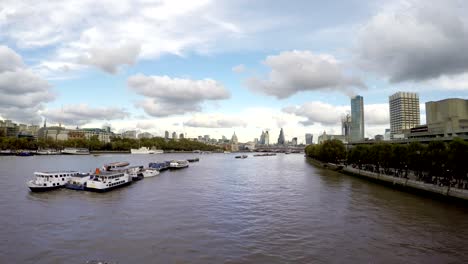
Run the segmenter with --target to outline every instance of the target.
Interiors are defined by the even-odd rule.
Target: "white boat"
[[[159,170],[151,168],[147,168],[142,171],[144,178],[152,177],[156,176],[160,174]]]
[[[31,180],[27,182],[27,186],[34,192],[42,192],[60,188],[64,186],[68,181],[72,177],[81,173],[74,171],[56,171],[54,172],[34,172],[35,179]]]
[[[102,172],[97,169],[97,173],[92,175],[89,180],[86,181],[86,190],[97,192],[104,192],[131,184],[132,180],[130,176],[127,172],[123,171],[106,171]]]
[[[152,151],[154,151],[154,154],[163,154],[164,152],[164,150],[160,149],[156,149]]]
[[[52,149],[40,149],[42,150],[37,150],[36,154],[39,155],[59,155],[60,153],[59,151]]]
[[[138,149],[131,149],[131,154],[153,154],[156,152],[153,150],[148,149],[150,148],[145,147],[141,147]]]
[[[73,155],[89,155],[90,153],[88,149],[86,148],[64,148],[61,152],[62,154]]]
[[[170,169],[176,169],[187,168],[189,166],[189,162],[186,160],[173,160],[175,161],[171,161],[169,165]]]

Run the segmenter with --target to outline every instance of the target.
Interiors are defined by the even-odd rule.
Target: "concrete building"
[[[61,140],[59,141],[64,141],[69,139],[69,130],[65,129],[64,127],[58,126],[52,126],[50,127],[43,127],[38,130],[38,138],[45,139],[51,139],[56,141]]]
[[[310,133],[306,133],[305,136],[305,141],[306,145],[314,144],[313,143],[313,135]]]
[[[173,132],[172,135],[172,139],[174,140],[178,140],[178,136],[176,132]]]
[[[298,145],[298,138],[297,137],[293,137],[291,143],[291,145],[296,146]]]
[[[165,136],[164,137],[166,140],[169,139],[169,135],[170,137],[169,132],[170,131],[165,131]]]
[[[332,135],[326,134],[325,130],[322,135],[319,135],[318,140],[318,144],[320,144],[328,140],[331,140],[336,139],[342,141],[344,143],[346,143],[346,139],[345,136],[341,135]]]
[[[364,108],[363,97],[359,95],[355,95],[357,96],[351,98],[351,127],[350,131],[351,133],[350,137],[350,141],[359,141],[364,139]]]
[[[384,138],[385,142],[386,141],[390,140],[390,129],[385,129]]]
[[[403,92],[397,92],[389,97],[390,121],[390,134],[391,138],[400,138],[404,131],[415,127],[420,125],[420,118],[419,97],[417,93]]]
[[[185,137],[184,133],[180,133],[179,135],[179,139],[184,139]]]
[[[431,133],[440,133],[446,135],[453,135],[462,132],[466,132],[468,129],[468,100],[453,98],[448,99],[432,102],[434,101],[426,102],[426,123],[428,127],[428,131]]]

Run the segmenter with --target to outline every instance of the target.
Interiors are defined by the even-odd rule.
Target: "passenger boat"
[[[52,149],[39,149],[41,150],[37,150],[36,154],[39,155],[59,155],[60,153],[59,151]]]
[[[16,156],[20,156],[24,157],[29,156],[33,156],[34,154],[32,152],[28,151],[20,151],[16,153]]]
[[[142,171],[142,173],[144,178],[153,177],[159,175],[159,170],[151,168],[147,168]]]
[[[138,149],[131,149],[131,154],[153,154],[156,152],[153,150],[148,149],[150,148],[145,147],[141,147]]]
[[[248,155],[238,155],[240,156],[235,156],[235,158],[240,159],[244,159],[248,157]]]
[[[187,168],[189,166],[189,162],[186,160],[175,160],[170,162],[169,167],[171,169],[178,169]]]
[[[85,189],[89,191],[100,192],[104,192],[108,191],[131,184],[132,180],[130,175],[124,171],[105,171],[101,172],[98,168],[95,174],[91,175],[90,179],[86,181],[86,185]]]
[[[111,171],[122,170],[129,166],[129,162],[113,162],[104,165],[103,168],[104,171]]]
[[[64,148],[61,152],[62,154],[71,155],[88,155],[90,154],[89,149],[85,148]]]
[[[164,152],[164,150],[160,149],[156,149],[152,151],[154,151],[154,154],[163,154]]]
[[[54,172],[34,172],[35,179],[31,180],[27,182],[27,186],[31,189],[32,192],[42,192],[60,188],[66,184],[70,178],[79,174],[79,172],[75,171],[58,171]]]
[[[276,156],[276,153],[264,153],[262,154],[255,154],[252,156],[256,157],[271,156]]]
[[[187,161],[191,163],[194,162],[198,162],[199,160],[199,158],[195,158],[191,159],[187,159]]]
[[[16,154],[12,151],[8,149],[9,150],[0,150],[0,156],[6,156],[12,155]]]
[[[153,162],[149,163],[148,167],[150,168],[157,169],[159,171],[163,171],[169,169],[170,162],[168,161],[164,162]]]
[[[86,182],[90,179],[91,175],[90,173],[78,173],[78,174],[71,176],[65,184],[64,188],[75,190],[84,190],[86,186]]]

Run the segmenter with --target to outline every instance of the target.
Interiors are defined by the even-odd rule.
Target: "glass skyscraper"
[[[356,96],[351,98],[351,141],[356,141],[363,140],[364,138],[364,116],[363,97],[359,95]]]

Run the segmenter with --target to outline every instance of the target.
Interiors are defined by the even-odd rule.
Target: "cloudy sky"
[[[284,128],[286,138],[298,137],[303,142],[305,133],[340,133],[340,117],[350,110],[350,96],[358,94],[364,96],[365,108],[366,137],[381,134],[389,127],[388,96],[397,91],[412,91],[420,94],[422,119],[425,123],[424,102],[452,97],[468,98],[468,3],[463,0],[426,1],[422,0],[391,1],[339,0],[319,1],[271,1],[175,0],[97,1],[85,0],[41,1],[1,0],[0,11],[0,118],[37,125],[47,118],[49,124],[60,123],[72,127],[99,127],[109,123],[116,132],[126,129],[135,129],[161,135],[167,130],[186,134],[190,137],[208,134],[213,137],[230,136],[235,131],[241,141],[251,141],[266,129],[270,130],[270,141],[276,141],[280,127]]]

